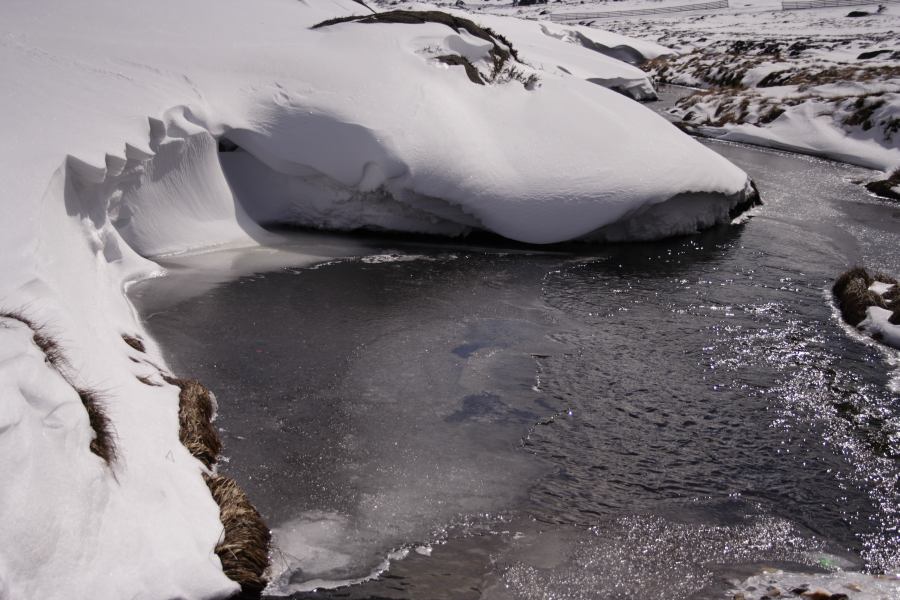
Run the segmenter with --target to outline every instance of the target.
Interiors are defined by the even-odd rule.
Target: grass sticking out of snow
[[[36,346],[43,352],[48,363],[52,365],[56,370],[62,374],[65,367],[67,367],[67,362],[60,346],[56,340],[45,331],[43,327],[39,326],[32,320],[27,317],[19,311],[6,311],[0,313],[0,317],[15,320],[21,322],[33,331],[32,339]]]
[[[449,55],[444,55],[436,57],[436,61],[452,66],[463,66],[467,75],[472,83],[480,85],[484,85],[485,83],[481,77],[477,68],[473,65],[469,59],[460,55],[453,54]]]
[[[224,530],[223,534],[215,550],[221,561],[224,574],[241,585],[243,593],[256,597],[267,585],[266,572],[270,564],[269,554],[271,535],[266,523],[236,482],[226,476],[215,473],[203,476],[220,510],[220,517]],[[218,433],[212,423],[216,412],[216,401],[211,391],[198,381],[164,376],[165,381],[180,388],[179,399],[179,436],[182,444],[209,469],[213,468],[223,447]],[[152,382],[141,380],[149,385],[157,385]]]
[[[204,464],[208,469],[215,465],[222,448],[222,444],[217,431],[212,423],[216,411],[215,400],[210,390],[196,380],[165,377],[165,381],[180,388],[179,399],[179,435],[181,443],[187,448],[190,453]]]
[[[269,554],[271,539],[270,531],[260,515],[234,480],[221,475],[213,475],[204,477],[214,499],[220,507],[220,516],[224,529],[224,533],[215,550],[221,561],[225,573],[230,579],[239,582],[245,594],[259,594],[267,584],[266,572],[269,565]]]
[[[116,447],[112,424],[106,413],[100,393],[94,390],[83,388],[75,388],[88,414],[90,425],[96,435],[90,444],[90,451],[101,458],[108,464],[112,464],[116,458]]]
[[[886,179],[871,182],[866,184],[866,188],[871,192],[883,197],[890,198],[896,200],[900,200],[900,167],[891,173]]]
[[[364,16],[353,16],[330,19],[314,25],[313,30],[349,22],[366,23],[420,24],[435,23],[444,25],[459,33],[463,31],[492,45],[489,53],[492,63],[491,72],[485,75],[479,72],[468,58],[458,55],[437,56],[436,60],[445,64],[464,67],[467,75],[473,83],[481,85],[488,83],[505,83],[516,80],[530,90],[536,86],[539,78],[534,74],[528,74],[510,63],[517,62],[523,64],[511,42],[507,38],[488,27],[481,26],[470,20],[440,11],[393,10]]]
[[[900,287],[896,278],[880,273],[871,275],[863,267],[854,267],[844,273],[837,278],[832,288],[839,309],[843,318],[847,323],[864,331],[877,341],[900,348]]]
[[[95,390],[75,385],[69,374],[69,365],[61,346],[57,340],[46,332],[44,327],[38,325],[32,320],[19,311],[2,311],[0,317],[18,321],[25,325],[33,332],[32,341],[43,352],[45,359],[77,393],[87,413],[90,426],[94,433],[94,437],[90,443],[89,450],[105,461],[109,466],[116,460],[116,448],[114,432],[111,422],[104,408],[101,394]]]
[[[132,348],[144,354],[146,351],[145,345],[139,336],[133,336],[126,334],[122,334],[122,338],[124,342]]]
[[[897,135],[900,130],[900,70],[895,57],[897,15],[885,15],[877,22],[849,24],[843,15],[823,15],[817,11],[801,14],[760,11],[738,15],[692,15],[657,21],[626,20],[601,25],[627,35],[635,35],[676,49],[679,53],[661,56],[641,66],[659,82],[705,89],[679,102],[672,114],[694,126],[704,127],[694,133],[806,152],[879,169],[891,169],[898,163]]]

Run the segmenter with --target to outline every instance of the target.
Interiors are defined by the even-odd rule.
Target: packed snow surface
[[[150,338],[142,352],[122,340],[143,331],[122,290],[129,281],[161,272],[148,256],[266,243],[273,238],[258,222],[282,222],[338,229],[371,228],[451,234],[483,228],[517,240],[542,244],[578,238],[643,239],[688,232],[726,220],[748,192],[746,174],[625,95],[650,97],[653,88],[635,67],[609,57],[650,57],[666,51],[652,44],[567,28],[493,19],[489,23],[522,52],[486,85],[473,84],[463,67],[438,58],[458,55],[484,75],[492,70],[491,48],[504,46],[440,24],[343,23],[310,30],[324,19],[366,13],[351,0],[222,0],[48,1],[5,0],[0,7],[0,72],[6,84],[0,97],[2,208],[0,250],[0,443],[3,483],[0,493],[0,598],[199,598],[227,596],[238,588],[225,577],[213,549],[221,533],[218,511],[200,476],[203,469],[178,440],[178,389],[162,380],[168,369]],[[108,464],[88,450],[93,432],[77,389],[91,390],[110,420],[117,457]],[[54,339],[65,360],[50,360],[38,340]]]

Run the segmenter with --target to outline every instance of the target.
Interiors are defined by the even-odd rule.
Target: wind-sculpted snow
[[[245,0],[30,2],[11,0],[0,4],[0,70],[7,85],[0,99],[3,234],[0,238],[0,313],[21,315],[53,335],[67,362],[62,372],[43,360],[22,320],[0,318],[0,449],[5,457],[0,507],[0,546],[0,597],[7,598],[223,597],[236,590],[213,551],[223,530],[216,507],[201,476],[207,469],[180,444],[178,436],[178,391],[158,347],[144,334],[145,352],[125,342],[144,331],[122,290],[127,283],[162,271],[148,256],[268,242],[262,221],[342,229],[371,228],[459,235],[478,228],[532,244],[578,239],[645,239],[680,233],[727,221],[753,197],[744,173],[610,86],[639,97],[652,91],[644,76],[588,47],[557,38],[529,25],[491,23],[523,56],[493,74],[492,43],[442,24],[343,23],[312,30],[312,24],[366,10],[351,0],[303,3],[292,0]],[[108,464],[90,452],[95,433],[77,384],[102,401],[117,455]],[[487,77],[476,86],[461,65],[466,61]]]

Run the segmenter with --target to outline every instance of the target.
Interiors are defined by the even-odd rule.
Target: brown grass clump
[[[181,442],[193,456],[200,460],[207,468],[211,468],[217,459],[222,447],[221,441],[217,431],[212,424],[215,409],[210,390],[196,380],[182,379],[171,377],[164,377],[165,381],[180,388],[179,401],[179,437]]]
[[[896,308],[900,308],[900,284],[895,283],[893,287],[887,290],[882,296],[886,303],[888,307],[892,309]]]
[[[466,58],[460,55],[444,55],[436,57],[436,60],[444,64],[455,66],[463,66],[468,77],[471,82],[480,85],[484,85],[484,82],[475,66]]]
[[[896,286],[898,283],[897,279],[881,272],[878,272],[872,275],[872,277],[875,282],[878,282]]]
[[[835,282],[833,289],[842,315],[845,321],[854,326],[856,326],[866,318],[866,309],[871,306],[877,306],[885,308],[885,303],[880,295],[867,289],[872,282],[871,278],[865,270],[860,268],[855,268],[845,273]]]
[[[220,508],[220,519],[224,528],[223,535],[215,549],[222,563],[223,570],[226,576],[240,584],[243,592],[249,594],[259,594],[267,584],[266,572],[268,568],[271,537],[268,527],[257,510],[252,505],[245,494],[233,479],[220,475],[205,476],[206,482],[214,499]]]
[[[850,282],[856,279],[861,279],[865,281],[866,287],[870,286],[874,280],[863,267],[856,266],[842,273],[835,281],[832,288],[832,291],[835,296],[839,298],[843,295],[845,289]]]
[[[122,334],[122,338],[124,342],[132,348],[140,352],[144,353],[146,352],[146,348],[142,340],[137,336],[131,336],[127,334]]]
[[[861,126],[863,130],[868,130],[873,127],[872,118],[874,112],[885,104],[885,99],[879,99],[869,102],[867,97],[860,96],[854,103],[854,112],[847,116],[843,122],[847,127]]]
[[[111,422],[106,414],[99,394],[94,391],[82,388],[75,388],[88,414],[90,425],[95,433],[95,437],[90,444],[90,451],[104,460],[107,464],[111,464],[116,458],[116,451],[114,437]]]
[[[865,187],[871,192],[883,197],[890,198],[896,200],[900,200],[900,195],[892,189],[900,185],[900,169],[895,169],[886,179],[867,183]]]

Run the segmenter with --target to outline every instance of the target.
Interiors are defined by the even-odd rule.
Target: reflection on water
[[[201,295],[165,303],[151,281],[132,290],[175,369],[209,383],[218,394],[229,472],[240,480],[276,530],[280,576],[272,593],[296,593],[296,597],[495,598],[668,598],[721,597],[733,579],[757,574],[764,566],[811,573],[839,567],[900,570],[900,503],[897,492],[900,409],[889,379],[895,354],[849,333],[835,317],[826,292],[834,275],[852,263],[900,274],[900,208],[870,197],[848,181],[866,172],[834,163],[716,143],[712,145],[755,177],[766,203],[748,223],[666,242],[607,246],[569,246],[542,253],[366,241],[375,258],[339,260],[320,267],[283,269],[220,281]],[[338,590],[310,592],[313,587],[357,580],[380,570],[393,550],[391,568],[376,579]]]

